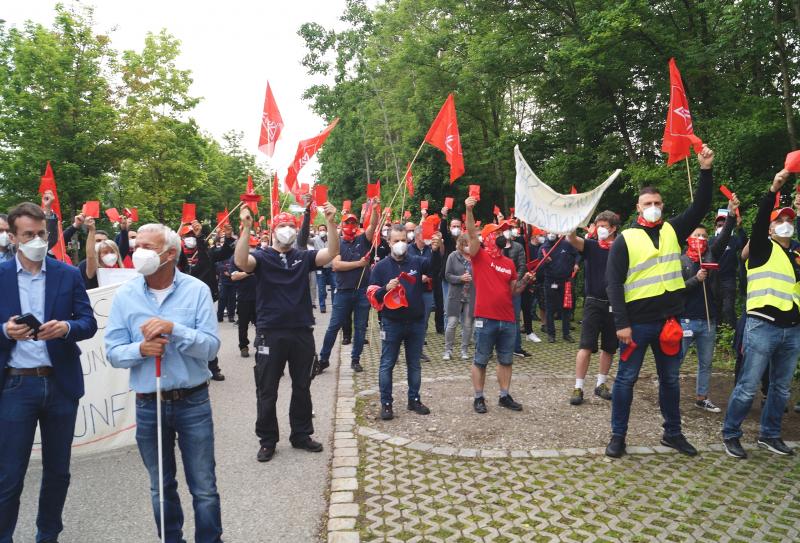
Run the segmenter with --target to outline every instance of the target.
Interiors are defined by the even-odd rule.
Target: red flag
[[[425,137],[425,141],[436,147],[445,153],[445,158],[451,167],[450,174],[450,180],[451,184],[465,172],[462,150],[453,95],[449,94],[447,99],[441,109]]]
[[[190,223],[196,219],[196,204],[192,203],[184,203],[182,210],[182,217],[181,221],[183,224]]]
[[[374,184],[370,183],[367,184],[367,198],[369,199],[373,198],[380,197],[380,186],[379,182]]]
[[[271,213],[273,217],[279,214],[280,210],[279,182],[278,177],[276,172],[272,185],[271,192]]]
[[[81,213],[86,217],[99,218],[100,214],[100,201],[89,201],[83,204]]]
[[[324,143],[330,133],[339,121],[337,117],[332,123],[316,136],[299,142],[295,157],[292,163],[289,167],[284,181],[288,190],[295,194],[297,187],[297,176],[300,170],[315,154]]]
[[[53,201],[51,205],[51,209],[55,214],[58,219],[58,240],[51,250],[54,256],[59,260],[71,264],[71,260],[68,255],[66,249],[66,245],[63,238],[62,215],[58,196],[56,183],[53,171],[49,161],[47,161],[46,170],[40,181],[39,193],[42,195],[47,191],[52,191],[53,195]]]
[[[780,202],[781,194],[780,189],[777,193],[776,191],[774,208],[776,208],[776,209],[780,207]]]
[[[409,163],[407,167],[407,171],[405,179],[406,186],[409,196],[413,198],[414,192],[413,175],[411,169],[411,164]]]
[[[669,60],[670,78],[670,101],[663,138],[662,151],[668,154],[668,166],[689,156],[691,146],[697,154],[702,150],[703,142],[694,135],[691,115],[688,102],[680,74],[673,58]]]
[[[454,198],[452,197],[446,197],[444,203],[444,207],[452,211],[454,203]]]
[[[494,205],[493,210],[493,214],[496,216],[500,214],[501,212],[500,208],[496,205]]]
[[[573,185],[572,185],[570,190],[570,194],[577,194],[577,188]]]
[[[284,125],[268,81],[266,90],[258,149],[272,158],[275,146]]]
[[[792,173],[800,173],[800,151],[794,151],[787,154],[785,161],[785,169]]]
[[[409,210],[405,210],[403,216],[406,220],[407,219],[411,218],[411,212]]]
[[[295,192],[295,198],[296,202],[300,205],[304,205],[303,195],[310,193],[310,185],[307,183],[300,183],[298,188]]]
[[[248,176],[247,184],[246,188],[246,192],[240,195],[240,200],[246,203],[246,204],[251,210],[254,217],[258,214],[258,209],[257,204],[262,200],[261,196],[255,193],[255,189],[251,174]]]
[[[721,185],[720,190],[722,193],[729,201],[732,200],[733,196],[732,192],[725,185]],[[739,217],[740,216],[740,212],[738,206],[735,211],[737,217]]]

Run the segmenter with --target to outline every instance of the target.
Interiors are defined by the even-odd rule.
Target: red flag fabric
[[[328,187],[325,185],[315,185],[313,193],[314,197],[314,201],[317,206],[323,206],[328,200]]]
[[[373,198],[380,197],[380,183],[367,183],[367,198],[369,199]]]
[[[496,216],[500,214],[501,212],[500,208],[496,205],[494,205],[493,210],[493,214]]]
[[[686,158],[690,155],[690,147],[693,147],[696,153],[701,151],[703,143],[698,137],[694,135],[691,115],[680,73],[673,58],[669,60],[670,78],[670,101],[662,144],[662,151],[668,154],[668,166]]]
[[[267,85],[259,140],[258,149],[262,152],[271,157],[273,156],[276,141],[277,141],[284,125],[268,81]]]
[[[181,222],[184,224],[191,223],[196,217],[196,204],[192,203],[184,203],[182,209],[182,217]]]
[[[513,218],[515,209],[514,207],[510,207],[509,210],[510,214]]]
[[[279,181],[276,173],[272,184],[271,193],[271,213],[272,217],[276,216],[280,211]]]
[[[251,175],[248,175],[247,185],[246,188],[246,192],[240,195],[240,200],[246,203],[246,204],[251,210],[254,217],[258,214],[258,209],[257,204],[262,200],[261,196],[255,193],[255,189],[253,180]]]
[[[310,193],[310,185],[307,183],[300,183],[295,193],[295,198],[296,202],[300,205],[304,205],[303,195]]]
[[[469,196],[476,199],[476,200],[480,200],[480,185],[469,185]]]
[[[453,208],[454,202],[454,198],[452,197],[446,197],[444,203],[444,207],[448,209],[448,210],[452,210]]]
[[[413,198],[414,192],[413,175],[411,169],[411,164],[409,163],[407,167],[407,171],[405,179],[406,186],[409,196]]]
[[[81,213],[86,217],[99,218],[100,216],[100,201],[89,201],[83,204]]]
[[[284,181],[288,190],[294,194],[297,189],[297,175],[304,165],[315,155],[318,150],[324,143],[330,133],[337,124],[340,118],[336,118],[332,123],[316,136],[299,142],[295,157],[287,172]]]
[[[115,208],[109,208],[105,210],[106,217],[107,216],[110,221],[116,223],[120,221],[120,216],[118,210]]]
[[[570,194],[577,194],[577,188],[573,185],[572,185],[570,190]]]
[[[800,173],[800,150],[788,153],[785,160],[785,169],[792,173]]]
[[[138,209],[136,208],[124,208],[123,212],[125,216],[129,218],[132,222],[138,222],[139,219],[138,214]]]
[[[51,250],[52,254],[59,260],[70,264],[72,263],[67,253],[66,246],[63,239],[62,214],[60,206],[60,202],[58,196],[56,183],[53,171],[49,161],[47,161],[45,172],[41,179],[39,190],[40,195],[44,195],[45,192],[49,190],[53,192],[53,201],[51,204],[51,209],[55,214],[58,219],[58,241]]]
[[[465,172],[462,149],[458,127],[454,99],[453,95],[449,93],[448,97],[434,121],[425,137],[425,141],[436,147],[445,153],[446,160],[450,165],[450,180],[451,184]]]

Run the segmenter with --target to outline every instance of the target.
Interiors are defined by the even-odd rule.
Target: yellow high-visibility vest
[[[747,290],[746,307],[748,311],[758,308],[768,306],[774,307],[781,311],[788,311],[795,305],[800,306],[800,285],[796,280],[795,274],[792,264],[782,247],[771,239],[772,249],[770,257],[764,265],[750,269],[749,264],[749,258],[746,263],[747,269]]]
[[[659,237],[659,248],[655,246],[646,232],[639,228],[630,228],[622,232],[629,253],[629,264],[627,276],[624,286],[625,303],[658,296],[668,292],[674,292],[685,288],[681,272],[680,256],[681,252],[676,233],[670,223],[664,222],[660,230]]]

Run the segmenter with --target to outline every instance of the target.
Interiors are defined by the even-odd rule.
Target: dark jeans
[[[521,295],[513,295],[512,300],[515,316],[515,335],[514,352],[522,352],[521,335],[519,321],[519,316],[521,308]]]
[[[565,338],[570,336],[570,323],[572,310],[563,308],[565,286],[566,280],[558,280],[546,279],[546,284],[544,285],[545,297],[546,325],[546,329],[549,336],[555,336],[555,314],[560,312],[562,325],[562,334]],[[557,288],[552,288],[552,284],[557,284]]]
[[[326,308],[327,290],[330,286],[332,305],[335,301],[335,293],[336,289],[334,273],[331,268],[322,268],[316,272],[316,279],[319,305],[320,309]]]
[[[523,319],[523,327],[525,336],[533,332],[532,323],[532,316],[534,296],[527,287],[521,294],[521,308]]]
[[[736,314],[735,307],[737,292],[735,277],[728,279],[720,279],[714,292],[716,307],[716,312],[719,324],[726,324],[735,330],[736,324]]]
[[[52,377],[16,376],[7,376],[0,398],[0,481],[0,543],[10,543],[16,526],[24,480],[33,446],[37,421],[41,430],[42,464],[43,468],[38,507],[36,542],[47,540],[56,540],[63,529],[62,512],[70,481],[70,467],[71,447],[79,402],[63,395]],[[26,535],[20,541],[31,541],[30,536]]]
[[[619,362],[616,378],[613,385],[611,422],[613,435],[626,436],[631,406],[633,399],[633,388],[638,378],[646,351],[649,345],[654,353],[659,385],[659,403],[664,422],[664,436],[673,437],[681,434],[679,369],[682,356],[680,352],[675,356],[666,356],[660,348],[659,337],[664,321],[657,321],[648,323],[632,325],[632,335],[637,347],[630,355],[627,360]],[[619,352],[624,352],[624,348],[621,344]]]
[[[258,329],[255,341],[256,350],[254,371],[257,397],[257,408],[256,433],[262,446],[274,447],[279,440],[279,432],[276,409],[279,383],[287,363],[292,384],[292,393],[289,411],[289,417],[291,430],[290,443],[301,443],[314,432],[312,417],[312,404],[310,388],[315,347],[312,328]]]
[[[238,318],[238,323],[239,349],[249,346],[248,331],[250,324],[255,324],[255,300],[238,300],[237,304]]]
[[[381,334],[382,342],[381,356],[379,370],[379,385],[381,402],[385,404],[393,403],[392,391],[393,377],[393,370],[398,358],[401,347],[404,343],[407,369],[408,389],[408,400],[419,399],[419,391],[421,384],[421,368],[420,361],[425,335],[425,323],[421,319],[412,321],[401,321],[384,318],[382,322],[382,330]]]
[[[219,293],[217,313],[217,320],[221,322],[223,319],[223,312],[227,309],[228,320],[232,323],[235,319],[236,299],[236,286],[232,284],[219,283]]]
[[[214,543],[222,541],[222,528],[220,498],[216,487],[213,420],[208,388],[204,388],[182,400],[161,402],[164,486],[165,533],[167,542],[181,542],[184,517],[177,488],[177,468],[175,450],[176,437],[189,490],[192,496],[195,519],[195,542],[200,543]],[[160,535],[160,521],[156,400],[144,400],[136,399],[136,417],[137,421],[136,438],[139,451],[150,478],[151,499],[157,530]]]
[[[433,279],[434,309],[435,328],[437,333],[443,334],[445,330],[444,313],[443,282],[441,277],[437,275]]]
[[[347,289],[338,291],[333,304],[333,312],[324,338],[320,356],[320,360],[329,360],[337,335],[347,316],[352,314],[355,325],[351,356],[352,361],[358,361],[362,352],[370,306],[369,302],[366,296],[366,290]]]

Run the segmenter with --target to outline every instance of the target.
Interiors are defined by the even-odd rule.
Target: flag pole
[[[691,202],[693,202],[693,198],[692,181],[689,162],[688,155],[685,159],[687,174],[688,181],[688,185],[690,197]]]
[[[242,205],[243,201],[240,201],[234,208],[230,210],[226,216],[218,223],[206,239],[206,243],[213,237],[215,233],[219,228],[233,213],[235,211]]]

